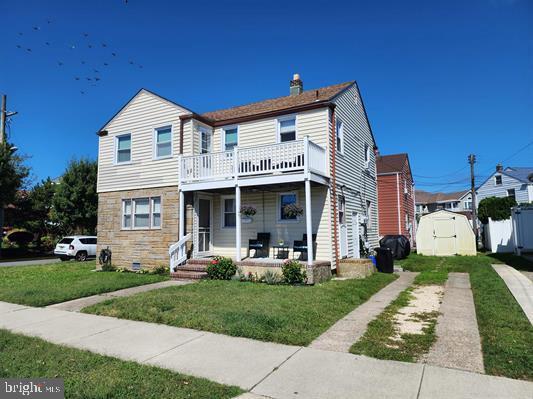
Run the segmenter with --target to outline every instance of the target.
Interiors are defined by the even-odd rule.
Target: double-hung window
[[[116,163],[126,163],[131,161],[131,134],[125,134],[116,137],[116,154],[115,159]]]
[[[236,227],[236,203],[234,197],[223,197],[222,199],[223,227]]]
[[[148,198],[142,198],[122,199],[122,229],[148,229],[153,228],[157,229],[161,228],[161,197],[152,197]]]
[[[364,151],[364,162],[365,168],[368,168],[370,163],[370,146],[366,143],[365,142]]]
[[[502,185],[502,175],[495,175],[494,180],[495,178],[495,185]]]
[[[296,140],[296,117],[289,117],[291,118],[286,118],[278,120],[279,138],[279,142],[283,142],[292,141]]]
[[[292,212],[286,212],[292,205],[297,206],[297,194],[294,192],[290,192],[288,193],[283,193],[279,194],[279,221],[293,221],[297,220],[297,216]]]
[[[344,151],[344,126],[341,120],[337,118],[336,123],[336,148],[338,152],[343,153]]]
[[[346,223],[345,200],[345,196],[341,195],[339,195],[338,198],[338,212],[339,224],[343,225]]]
[[[165,127],[163,128],[159,128],[155,130],[155,159],[161,158],[172,157],[172,127]]]
[[[236,127],[230,127],[232,128],[228,128],[224,129],[224,151],[231,151],[235,147],[238,145],[238,128]]]

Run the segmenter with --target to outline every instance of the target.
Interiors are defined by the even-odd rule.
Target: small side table
[[[289,246],[285,244],[279,245],[280,244],[276,245],[273,245],[273,255],[274,259],[288,259],[289,247]]]

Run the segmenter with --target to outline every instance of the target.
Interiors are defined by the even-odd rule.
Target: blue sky
[[[124,0],[86,1],[0,1],[5,14],[0,31],[4,43],[0,68],[0,92],[8,94],[8,108],[19,112],[10,125],[11,139],[29,158],[36,179],[60,175],[70,159],[82,157],[97,158],[97,130],[142,86],[198,112],[202,112],[288,94],[288,83],[293,73],[300,73],[307,89],[357,79],[381,154],[408,152],[418,188],[432,190],[455,190],[468,186],[466,157],[471,151],[477,155],[479,180],[488,175],[499,161],[516,166],[533,166],[533,144],[514,155],[533,140],[532,45],[533,6],[526,0],[412,1],[343,1],[192,2]]]

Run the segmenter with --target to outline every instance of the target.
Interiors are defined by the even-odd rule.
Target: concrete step
[[[201,259],[188,259],[186,263],[186,265],[205,265],[207,266],[213,259],[208,258],[205,258]]]
[[[178,269],[180,271],[184,271],[201,272],[205,272],[207,268],[207,264],[184,264],[186,265],[179,266]]]

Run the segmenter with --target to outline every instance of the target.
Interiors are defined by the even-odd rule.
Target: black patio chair
[[[249,254],[251,250],[255,250],[254,257],[258,257],[259,254],[262,254],[264,258],[269,256],[270,248],[270,233],[257,233],[257,239],[249,239],[248,253],[249,251]]]
[[[307,238],[307,234],[303,234],[303,239],[301,240],[295,240],[293,244],[293,259],[295,259],[295,256],[296,252],[300,252],[299,259],[302,260],[307,260],[308,247]],[[312,234],[312,241],[314,258],[316,258],[316,239],[317,235],[316,234]]]

